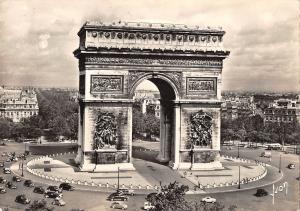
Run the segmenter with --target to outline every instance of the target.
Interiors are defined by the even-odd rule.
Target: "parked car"
[[[268,192],[264,189],[257,189],[257,191],[254,195],[258,197],[267,196],[268,194]]]
[[[59,198],[55,198],[53,202],[51,203],[54,205],[61,206],[65,206],[66,204],[66,203],[63,199]]]
[[[143,209],[146,210],[154,209],[156,207],[154,206],[149,202],[147,201],[148,202],[144,202],[144,204]]]
[[[271,158],[271,152],[270,151],[266,151],[261,153],[261,157]]]
[[[46,193],[44,194],[46,198],[60,198],[64,195],[62,193],[58,193],[53,191],[46,191],[48,192],[44,192]]]
[[[47,191],[55,192],[60,193],[62,193],[62,189],[57,186],[48,186]]]
[[[44,194],[46,192],[44,188],[41,186],[37,186],[39,187],[35,187],[33,191],[35,193]]]
[[[113,201],[127,201],[128,199],[128,197],[123,195],[110,195],[112,196],[108,197],[108,200]]]
[[[17,186],[15,185],[11,182],[7,182],[6,185],[7,188],[12,189],[17,189]]]
[[[25,194],[21,194],[21,195],[16,196],[15,202],[17,202],[23,204],[29,204],[30,203],[30,199],[27,198]]]
[[[4,162],[0,162],[0,167],[4,167]]]
[[[59,186],[60,189],[69,191],[73,191],[74,189],[74,187],[68,183],[61,183]]]
[[[21,178],[17,176],[13,176],[12,179],[13,181],[17,182],[21,182]]]
[[[122,194],[127,195],[134,196],[135,192],[134,194],[134,190],[130,189],[118,189],[117,192],[120,193],[124,193]]]
[[[0,176],[0,183],[3,184],[7,182],[6,178],[5,180],[4,177]]]
[[[202,197],[201,202],[211,203],[215,203],[216,201],[216,199],[209,196],[203,198]]]
[[[295,169],[295,164],[290,163],[287,167],[287,168],[291,169]]]
[[[113,202],[110,207],[114,209],[119,209],[126,210],[128,208],[127,204],[126,204],[123,202]]]
[[[32,180],[25,180],[24,182],[24,186],[30,187],[34,187],[34,182],[33,184]]]
[[[6,193],[6,189],[2,186],[0,186],[0,193],[2,194]]]
[[[4,168],[3,171],[4,174],[11,174],[11,170],[8,168]]]

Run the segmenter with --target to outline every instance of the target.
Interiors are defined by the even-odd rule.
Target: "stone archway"
[[[133,170],[132,159],[132,114],[133,94],[136,87],[141,81],[147,79],[156,84],[162,96],[162,110],[161,137],[163,141],[159,158],[168,162],[173,169],[211,169],[222,168],[218,158],[220,147],[220,115],[221,93],[221,77],[223,61],[230,53],[222,47],[222,38],[225,32],[220,29],[209,28],[203,29],[171,24],[127,23],[105,24],[98,22],[87,22],[78,33],[80,40],[79,48],[73,52],[79,60],[79,116],[78,154],[76,159],[82,170],[106,171],[117,170],[117,167]]]

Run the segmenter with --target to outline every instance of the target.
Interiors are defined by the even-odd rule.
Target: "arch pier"
[[[223,36],[226,32],[219,28],[208,28],[190,27],[183,25],[123,22],[108,24],[92,21],[84,24],[78,33],[80,39],[79,48],[74,51],[74,55],[79,61],[79,113],[78,150],[76,160],[82,171],[115,171],[119,168],[123,170],[135,170],[132,161],[132,111],[134,91],[143,80],[149,80],[155,84],[161,93],[160,150],[157,159],[163,162],[167,162],[172,169],[210,170],[223,168],[219,160],[220,142],[220,130],[221,80],[223,61],[230,53],[223,48]]]

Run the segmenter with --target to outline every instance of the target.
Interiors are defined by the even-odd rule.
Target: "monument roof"
[[[196,32],[218,32],[223,34],[226,32],[222,30],[222,27],[201,26],[197,25],[192,26],[192,25],[179,24],[163,23],[159,23],[139,22],[122,22],[122,21],[107,23],[100,21],[87,21],[84,25],[83,27],[92,27],[116,29],[132,29],[157,30],[166,31],[171,30],[175,31]]]
[[[75,56],[83,52],[91,53],[97,51],[105,51],[144,52],[167,51],[173,54],[183,54],[204,55],[213,54],[225,58],[230,52],[223,49],[223,36],[226,32],[220,27],[208,27],[190,26],[182,24],[156,23],[134,22],[120,22],[106,23],[99,21],[87,21],[82,27],[78,33],[80,40],[80,47],[74,52]]]

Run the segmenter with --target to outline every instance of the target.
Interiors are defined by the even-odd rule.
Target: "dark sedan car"
[[[7,182],[6,185],[7,188],[12,189],[17,189],[17,186],[15,185],[11,182]]]
[[[62,193],[62,189],[57,186],[49,186],[47,189],[47,191],[57,192],[58,193]]]
[[[25,194],[23,194],[16,196],[16,197],[15,201],[22,204],[29,204],[30,202],[31,201],[27,198]]]
[[[0,183],[3,184],[7,182],[6,178],[5,180],[4,177],[0,176]]]
[[[268,194],[268,192],[264,189],[257,189],[257,191],[254,195],[257,197],[261,197],[269,195]]]
[[[6,193],[6,189],[4,187],[0,186],[0,193],[2,194]]]
[[[35,187],[33,191],[35,193],[44,194],[46,192],[44,188],[40,186],[39,187]]]
[[[13,176],[12,180],[16,182],[21,182],[21,178],[17,176]]]
[[[32,181],[33,180],[25,180],[24,182],[24,186],[30,187],[34,187],[34,185]]]
[[[48,198],[61,198],[63,196],[62,193],[58,193],[53,191],[48,191],[45,193],[45,197]]]
[[[124,195],[112,195],[108,197],[108,200],[113,201],[128,201],[128,197]]]
[[[59,186],[60,189],[69,191],[73,191],[74,189],[74,187],[68,183],[61,183]]]

